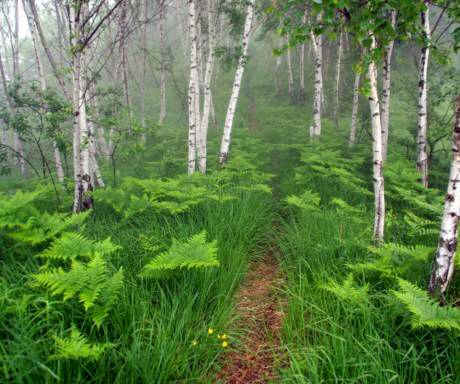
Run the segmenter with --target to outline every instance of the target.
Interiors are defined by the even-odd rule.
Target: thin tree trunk
[[[282,63],[282,57],[283,56],[279,55],[276,57],[275,70],[275,84],[276,94],[279,95],[281,94],[281,90],[280,71]],[[280,41],[279,45],[279,49],[283,48],[282,47],[282,41]]]
[[[387,157],[388,146],[389,128],[390,97],[391,89],[391,68],[392,54],[394,45],[394,41],[392,39],[385,48],[382,79],[382,91],[381,114],[382,136],[382,142],[383,160],[385,161]],[[390,15],[392,27],[395,28],[396,22],[396,11],[392,10]]]
[[[80,212],[93,207],[93,202],[92,197],[89,193],[93,190],[93,182],[91,178],[88,142],[88,132],[85,99],[85,84],[82,65],[84,65],[84,47],[80,47],[79,43],[82,35],[82,21],[84,20],[85,6],[82,2],[73,2],[69,8],[70,14],[70,21],[72,26],[71,41],[73,56],[73,112],[74,116],[73,123],[73,157],[75,188],[73,212]]]
[[[238,99],[242,79],[247,59],[248,47],[250,34],[254,12],[254,0],[249,0],[248,2],[242,42],[242,53],[239,59],[236,71],[231,95],[227,111],[219,157],[219,163],[222,165],[228,161],[232,130],[234,116]]]
[[[383,162],[382,143],[382,134],[380,116],[380,110],[377,86],[377,70],[375,61],[372,60],[368,69],[368,76],[370,84],[370,93],[369,100],[372,125],[373,149],[373,176],[375,204],[374,227],[373,233],[375,241],[379,243],[383,242],[384,236],[385,210],[384,187]],[[372,50],[376,48],[376,44],[374,36],[372,36]]]
[[[460,106],[460,94],[456,103],[456,117],[453,129],[453,136],[452,151],[453,155],[447,191],[445,198],[444,209],[438,246],[433,262],[431,275],[428,289],[431,294],[439,293],[443,302],[444,296],[454,272],[456,250],[457,248],[457,230],[459,221],[460,209]]]
[[[339,124],[338,121],[339,107],[340,85],[341,62],[342,56],[342,31],[340,31],[337,47],[337,60],[336,64],[335,87],[335,95],[334,114],[333,118],[337,127],[337,129]]]
[[[310,129],[310,137],[315,137],[321,135],[321,119],[322,97],[323,90],[322,87],[322,39],[321,35],[315,36],[311,31],[311,39],[314,51],[315,60],[314,87],[313,114],[313,125]]]
[[[427,142],[427,80],[428,70],[429,48],[430,31],[429,16],[429,8],[425,11],[421,12],[421,21],[423,29],[423,34],[425,38],[424,46],[421,51],[419,70],[419,81],[418,86],[419,90],[418,109],[418,128],[417,141],[418,149],[417,168],[420,173],[421,178],[420,179],[423,186],[428,187],[428,165]]]
[[[145,112],[145,87],[146,83],[147,63],[148,48],[147,47],[147,32],[148,8],[149,0],[143,0],[143,24],[141,32],[142,62],[142,68],[140,90],[140,101],[141,123],[143,131],[142,134],[142,140],[144,143],[146,139],[146,135],[145,131],[146,127]]]
[[[12,51],[13,57],[13,77],[14,81],[18,81],[20,76],[19,63],[19,0],[15,0],[14,4],[15,16],[15,27],[13,33],[13,40],[14,42]],[[24,143],[18,131],[14,130],[14,146],[15,150],[19,153],[18,162],[21,176],[24,178],[26,177],[25,156]]]
[[[38,71],[41,87],[42,92],[45,92],[47,88],[47,83],[43,66],[39,50],[39,38],[35,27],[34,20],[32,13],[28,8],[27,0],[23,0],[23,6],[28,22],[29,27],[31,34]],[[62,164],[61,155],[56,141],[52,138],[53,153],[56,172],[59,182],[63,183],[65,177],[63,168]]]
[[[119,49],[120,51],[121,65],[122,81],[126,107],[128,112],[129,126],[129,134],[132,130],[132,124],[133,116],[129,85],[128,68],[127,38],[127,18],[128,0],[124,0],[121,5],[120,20],[120,45]]]
[[[295,98],[294,81],[292,65],[291,52],[290,47],[288,47],[287,50],[287,58],[288,78],[288,92],[292,103],[295,103]],[[289,41],[289,35],[286,39],[286,42],[288,45]]]
[[[90,162],[91,176],[93,180],[95,180],[100,187],[106,187],[102,177],[98,164],[96,155],[97,151],[95,138],[94,135],[94,125],[92,121],[88,119],[87,123],[88,127],[88,143]]]
[[[34,18],[36,28],[46,55],[50,64],[54,74],[67,100],[71,100],[70,94],[68,92],[65,83],[64,78],[58,69],[56,62],[49,47],[41,25],[40,19],[38,13],[35,2],[35,0],[26,0],[29,2],[29,6]]]
[[[202,173],[206,173],[207,158],[207,135],[212,102],[211,85],[214,63],[215,28],[214,15],[214,5],[212,4],[212,0],[209,0],[207,8],[208,28],[208,48],[204,82],[204,103],[201,124],[201,131],[199,147],[199,171]]]
[[[165,61],[166,57],[165,38],[165,29],[166,9],[165,11],[166,3],[162,0],[157,0],[160,8],[159,23],[160,49],[160,112],[159,123],[162,124],[166,116],[166,76]]]
[[[189,123],[188,136],[188,174],[194,173],[196,169],[196,159],[197,131],[198,115],[199,111],[196,110],[196,99],[199,98],[198,69],[197,54],[197,41],[196,18],[196,5],[195,0],[188,0],[189,35],[190,47],[190,74],[188,94],[188,119]]]
[[[300,47],[300,57],[299,66],[300,78],[299,95],[298,100],[299,98],[299,103],[303,104],[305,101],[305,43],[302,43]]]
[[[355,76],[353,92],[353,103],[352,107],[351,126],[349,140],[349,145],[350,147],[354,146],[356,140],[357,126],[357,120],[359,101],[359,91],[360,77],[360,73],[356,72]]]

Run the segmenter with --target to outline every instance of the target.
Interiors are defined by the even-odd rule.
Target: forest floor
[[[268,248],[262,258],[251,263],[246,276],[236,295],[236,320],[233,326],[243,333],[240,338],[241,342],[235,348],[224,355],[224,364],[218,375],[219,382],[230,384],[264,383],[276,380],[277,376],[277,369],[283,361],[280,346],[280,332],[284,315],[282,301],[277,293],[284,280],[281,274],[276,257],[276,248]]]

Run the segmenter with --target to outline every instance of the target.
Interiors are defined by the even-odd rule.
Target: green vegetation
[[[439,235],[451,156],[453,99],[458,92],[459,57],[432,48],[439,61],[430,62],[428,155],[429,159],[429,188],[422,186],[417,168],[417,69],[408,50],[424,42],[404,40],[410,32],[416,36],[421,26],[413,20],[426,5],[418,1],[415,11],[406,0],[400,35],[394,34],[389,18],[377,33],[382,45],[363,59],[354,39],[370,48],[367,20],[399,2],[372,2],[374,10],[351,0],[361,24],[343,32],[344,36],[339,105],[333,106],[336,83],[334,77],[336,31],[347,15],[336,17],[337,2],[313,1],[311,12],[324,11],[324,31],[311,20],[312,33],[324,33],[324,103],[321,118],[321,135],[308,137],[313,122],[314,52],[304,62],[305,89],[289,96],[285,49],[291,49],[295,88],[300,84],[298,45],[311,37],[305,29],[303,1],[285,2],[286,16],[270,2],[260,1],[256,9],[257,38],[253,37],[234,120],[228,163],[218,164],[219,147],[235,68],[247,1],[223,2],[217,14],[228,21],[220,27],[223,39],[228,37],[228,47],[216,43],[217,75],[212,87],[214,115],[209,124],[206,172],[186,174],[188,162],[187,107],[188,61],[174,51],[183,42],[178,40],[165,49],[150,41],[143,59],[167,67],[166,102],[168,115],[158,124],[162,102],[158,91],[160,68],[140,77],[140,68],[130,68],[131,107],[125,105],[126,89],[104,71],[83,70],[88,78],[87,122],[95,125],[93,135],[72,144],[74,106],[60,94],[59,82],[39,91],[36,80],[11,78],[0,101],[0,119],[7,133],[19,132],[28,154],[24,170],[17,158],[0,146],[0,383],[226,383],[236,355],[280,383],[419,383],[460,384],[460,280],[457,272],[441,299],[426,292]],[[374,239],[373,137],[364,67],[383,53],[383,45],[396,39],[392,78],[388,155],[383,167],[385,189],[384,242]],[[76,148],[87,161],[93,184],[80,195],[81,206],[71,214],[75,195],[74,186],[85,183],[83,176],[76,182],[71,157]],[[355,68],[363,73],[360,89],[356,143],[349,145]],[[111,153],[104,153],[100,141],[93,160],[87,152],[93,139],[111,139]],[[241,297],[261,288],[265,314],[258,313],[254,301]],[[257,281],[250,272],[269,264],[271,281]],[[62,157],[64,174],[60,181],[53,157],[55,146]],[[438,9],[439,29],[444,28],[452,12]],[[71,56],[94,48],[77,44],[68,47]],[[168,4],[169,24],[182,21]],[[105,25],[97,43],[112,42]],[[105,186],[95,183],[96,160]],[[262,364],[247,347],[251,342],[262,357]],[[83,33],[98,21],[97,9],[89,26],[81,25]],[[32,57],[32,47],[26,46],[24,58]],[[209,28],[202,17],[204,42]],[[272,51],[283,54],[280,67]],[[129,17],[139,18],[134,3]],[[148,86],[137,92],[142,79]],[[140,31],[141,22],[130,38]],[[13,108],[5,102],[10,96]],[[117,58],[113,70],[119,71]]]

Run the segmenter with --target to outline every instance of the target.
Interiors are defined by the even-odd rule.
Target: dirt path
[[[274,250],[269,250],[261,260],[251,263],[247,276],[237,292],[237,319],[234,326],[242,333],[240,340],[241,344],[223,356],[224,365],[218,376],[218,383],[237,384],[266,383],[276,379],[277,374],[276,370],[279,365],[279,336],[283,315],[282,306],[277,297],[275,291],[283,282],[277,262],[273,254]]]

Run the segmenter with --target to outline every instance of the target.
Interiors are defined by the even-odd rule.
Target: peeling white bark
[[[214,65],[215,32],[214,7],[211,0],[210,0],[207,6],[208,30],[208,49],[204,80],[204,103],[201,123],[200,128],[199,159],[199,171],[202,173],[206,173],[207,158],[207,135],[212,104],[211,83]]]
[[[371,61],[368,68],[368,76],[370,84],[370,93],[369,100],[372,125],[373,149],[373,177],[375,204],[374,221],[374,228],[373,232],[374,238],[377,243],[383,242],[384,236],[385,210],[384,185],[383,164],[382,141],[382,134],[380,116],[380,110],[377,87],[377,70],[375,61]],[[371,50],[375,49],[376,45],[375,39],[372,35],[372,43]]]
[[[419,81],[418,86],[419,90],[418,109],[418,126],[417,143],[418,149],[417,168],[421,176],[421,182],[423,186],[428,187],[428,165],[427,142],[427,80],[428,70],[429,48],[430,31],[429,16],[429,7],[425,12],[421,12],[421,21],[423,29],[423,34],[426,40],[426,45],[422,48],[421,53],[419,69]]]
[[[287,49],[287,58],[288,78],[288,91],[291,102],[295,102],[294,80],[292,65],[291,50],[289,46]],[[286,44],[288,44],[289,40],[289,35],[286,39]]]
[[[454,273],[455,260],[457,245],[457,231],[460,213],[460,94],[457,99],[456,108],[456,117],[453,129],[453,134],[452,151],[453,155],[447,191],[445,198],[444,209],[437,251],[434,258],[428,290],[433,294],[440,293],[442,300]]]
[[[359,92],[360,78],[360,74],[358,71],[355,75],[354,85],[353,92],[353,100],[351,120],[351,126],[349,140],[349,146],[352,147],[355,143],[356,139],[357,127],[357,120],[359,101]]]
[[[254,0],[249,0],[247,8],[242,43],[242,53],[239,59],[236,71],[231,95],[227,111],[223,135],[221,143],[219,158],[219,162],[221,165],[225,164],[228,160],[231,138],[233,122],[235,112],[241,85],[242,78],[246,64],[250,33],[254,14]]]
[[[158,4],[160,8],[159,21],[160,52],[160,113],[159,122],[161,125],[166,117],[166,73],[165,62],[166,58],[165,35],[166,5],[163,0],[157,0]]]
[[[47,88],[47,83],[43,66],[39,50],[39,38],[36,29],[32,12],[29,8],[27,1],[23,0],[23,7],[28,21],[29,31],[30,29],[33,44],[36,61],[39,77],[42,92],[45,92]],[[65,177],[60,153],[59,149],[54,139],[52,141],[54,160],[56,172],[59,182],[63,183]]]
[[[323,92],[322,67],[322,39],[321,35],[315,36],[311,31],[311,40],[314,52],[315,69],[314,78],[314,87],[313,110],[313,125],[310,130],[310,137],[316,137],[321,135],[321,115]]]
[[[71,42],[73,54],[72,62],[73,76],[73,153],[74,178],[75,184],[73,212],[80,212],[93,207],[93,201],[90,193],[94,188],[94,183],[91,176],[90,154],[89,150],[88,131],[85,94],[86,84],[84,73],[85,62],[84,47],[80,47],[79,42],[82,35],[83,23],[86,11],[86,4],[80,3],[72,3],[69,8],[71,25],[72,27]],[[79,6],[79,11],[75,8]]]
[[[382,90],[381,113],[382,138],[382,142],[383,160],[385,161],[387,157],[387,153],[389,132],[389,120],[390,104],[391,82],[391,68],[392,54],[394,45],[394,41],[390,41],[385,49],[384,56],[382,80]],[[392,27],[395,28],[396,22],[396,11],[392,10],[390,14],[391,22]]]
[[[336,64],[335,87],[335,94],[334,113],[333,117],[337,127],[338,127],[339,102],[340,88],[341,61],[342,57],[342,31],[340,31],[340,32],[337,45],[337,60]]]
[[[196,18],[196,5],[195,0],[188,0],[189,37],[190,45],[190,74],[188,96],[188,119],[189,123],[188,138],[188,174],[194,173],[196,169],[196,153],[198,125],[199,105],[199,80],[197,54],[197,41]]]

